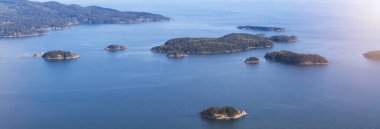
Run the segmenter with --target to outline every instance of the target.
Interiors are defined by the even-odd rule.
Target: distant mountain
[[[25,0],[0,0],[0,38],[24,37],[41,35],[45,33],[49,30],[54,30],[68,28],[78,24],[126,24],[148,22],[153,22],[166,21],[170,18],[161,15],[142,12],[124,12],[112,9],[104,8],[96,6],[83,7],[78,5],[67,5],[56,2],[36,2]]]

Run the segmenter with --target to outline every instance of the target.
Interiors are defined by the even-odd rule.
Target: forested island
[[[260,59],[256,57],[251,57],[247,58],[244,62],[247,64],[256,64],[260,63]]]
[[[43,54],[42,57],[43,58],[46,60],[67,60],[79,58],[81,56],[78,54],[72,53],[68,51],[65,51],[57,50],[55,51],[50,51]]]
[[[260,31],[266,31],[279,32],[283,32],[287,30],[284,28],[274,27],[258,26],[239,26],[236,28],[244,30]]]
[[[269,37],[270,40],[274,42],[287,43],[294,43],[299,41],[297,36],[292,36],[280,35],[276,35],[278,36],[273,36]]]
[[[365,58],[366,56],[367,59],[380,61],[380,51],[371,51],[363,54]]]
[[[36,36],[44,34],[49,30],[56,30],[68,28],[78,24],[126,24],[147,22],[151,22],[166,21],[170,18],[161,15],[142,12],[127,12],[121,11],[95,6],[84,7],[77,5],[67,5],[56,2],[36,2],[25,0],[0,0],[0,38],[10,38],[21,37]]]
[[[319,55],[313,54],[300,54],[289,51],[281,50],[283,51],[277,51],[269,53],[266,53],[265,58],[266,60],[275,62],[279,62],[287,64],[300,65],[320,65],[329,64],[329,61],[325,58]]]
[[[125,50],[128,48],[126,46],[120,45],[110,45],[106,47],[105,50],[110,51],[118,51]]]
[[[248,50],[258,48],[273,48],[273,43],[268,38],[261,35],[255,35],[240,33],[232,33],[234,34],[229,34],[219,38],[178,38],[172,39],[168,41],[163,45],[151,48],[151,50],[155,52],[165,53],[176,52],[182,52],[186,54],[211,54],[226,53],[230,53]]]
[[[223,120],[238,119],[248,114],[244,111],[241,111],[233,107],[229,106],[226,106],[221,108],[217,107],[211,107],[201,112],[200,113],[201,117],[207,118],[210,119],[219,120]]]

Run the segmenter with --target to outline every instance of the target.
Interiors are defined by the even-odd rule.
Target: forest
[[[210,54],[225,53],[229,53],[243,51],[252,49],[257,48],[273,48],[273,43],[267,37],[260,35],[256,35],[240,33],[232,33],[219,38],[178,38],[172,39],[168,41],[163,45],[152,48],[151,50],[157,52],[164,53],[175,52],[173,51],[179,52],[183,52],[187,54]]]
[[[127,12],[121,11],[95,6],[84,7],[77,5],[67,5],[56,2],[36,2],[25,0],[0,0],[0,38],[24,37],[41,35],[45,33],[49,30],[56,30],[68,28],[78,24],[126,24],[146,22],[153,22],[164,21],[169,20],[169,18],[161,15],[142,12]]]
[[[281,50],[283,51],[276,51],[274,52],[266,53],[265,58],[266,60],[275,62],[279,62],[287,64],[302,65],[313,65],[324,64],[328,64],[329,62],[327,59],[319,55],[313,54],[301,54],[289,51]]]

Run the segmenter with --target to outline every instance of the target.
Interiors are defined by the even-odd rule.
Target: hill
[[[127,12],[95,6],[84,7],[77,5],[67,5],[56,2],[36,2],[25,0],[0,0],[0,38],[26,37],[31,36],[36,36],[41,35],[45,33],[49,30],[56,30],[68,28],[78,24],[126,24],[148,22],[152,22],[165,21],[170,19],[161,15],[142,12]]]

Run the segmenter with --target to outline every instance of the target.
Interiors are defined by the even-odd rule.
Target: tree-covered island
[[[325,58],[319,55],[313,54],[300,54],[288,51],[283,50],[281,51],[277,51],[268,53],[265,55],[265,59],[269,61],[275,62],[286,63],[284,64],[302,65],[322,65],[329,64],[329,61]]]
[[[247,64],[256,64],[260,63],[260,59],[256,57],[251,57],[247,58],[244,62]]]
[[[128,48],[126,46],[120,45],[110,45],[106,47],[105,50],[110,51],[116,51],[125,50]]]
[[[151,50],[155,52],[163,53],[178,52],[182,52],[186,54],[211,54],[226,53],[230,53],[249,50],[259,48],[273,48],[273,43],[267,37],[260,35],[255,35],[240,33],[232,33],[234,34],[229,34],[219,38],[178,38],[172,39],[168,41],[163,45],[151,48]]]
[[[259,31],[266,31],[279,32],[283,32],[287,30],[284,28],[274,27],[258,26],[238,26],[237,28],[242,30],[246,30]]]
[[[280,35],[276,35],[278,36],[273,36],[269,37],[270,40],[274,42],[285,43],[294,43],[299,41],[297,36],[292,36]]]
[[[211,107],[201,112],[200,113],[201,117],[208,118],[208,119],[221,120],[227,120],[238,119],[248,114],[244,111],[241,111],[233,107],[229,106],[226,106],[221,108],[217,107]]]
[[[81,56],[78,54],[72,53],[68,51],[63,51],[57,50],[55,51],[50,51],[43,54],[42,57],[43,58],[46,60],[67,60],[79,58]]]

